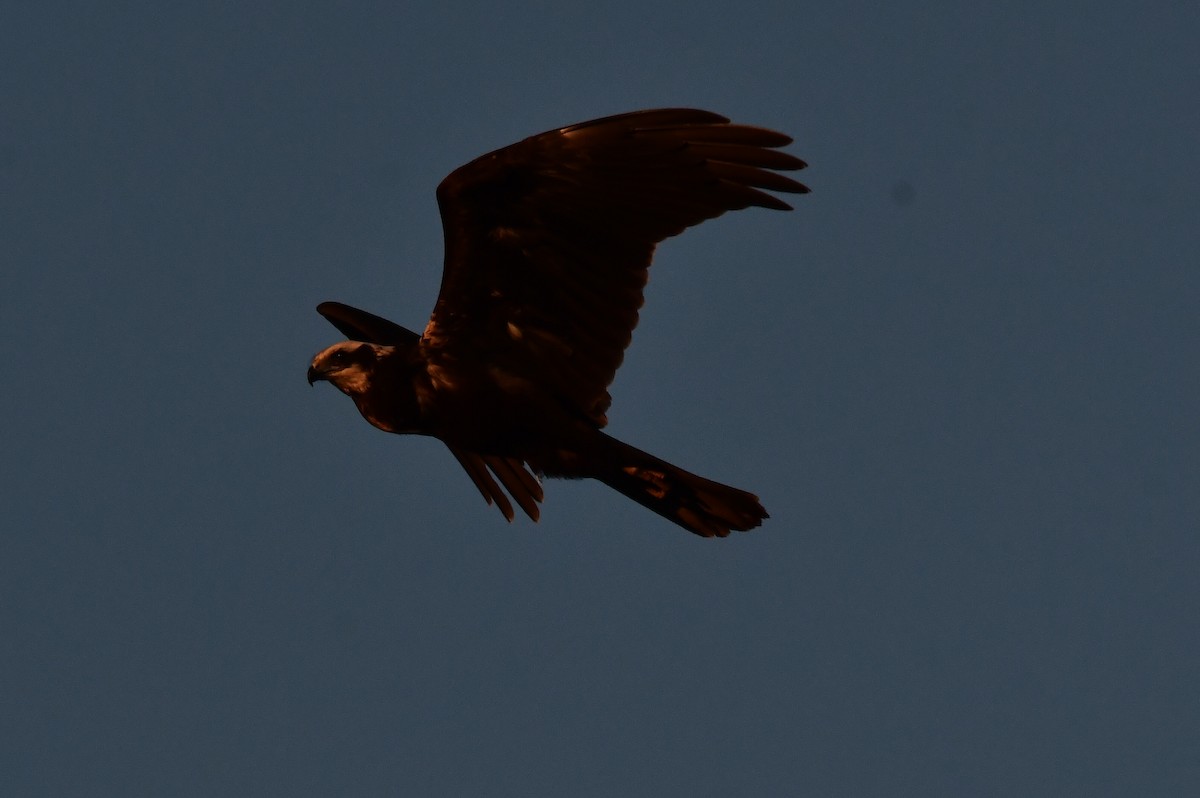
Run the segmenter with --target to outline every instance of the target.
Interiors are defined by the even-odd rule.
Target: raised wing
[[[386,319],[339,302],[327,301],[317,306],[316,311],[333,325],[350,340],[393,346],[417,344],[420,335]]]
[[[792,142],[785,134],[730,123],[725,117],[699,110],[663,109],[613,116],[540,134],[482,157],[452,172],[437,191],[445,238],[445,262],[440,294],[422,342],[433,357],[440,351],[481,359],[538,383],[602,427],[610,399],[607,391],[636,325],[654,247],[660,241],[706,219],[751,206],[788,210],[790,206],[763,190],[804,194],[807,187],[774,171],[803,169],[804,161],[774,149]]]

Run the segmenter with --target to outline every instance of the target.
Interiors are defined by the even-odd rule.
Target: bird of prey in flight
[[[316,354],[307,373],[308,381],[327,380],[351,398],[367,421],[388,433],[429,435],[445,442],[489,504],[495,503],[510,522],[515,515],[509,497],[536,522],[543,493],[539,477],[594,478],[700,537],[723,536],[759,526],[768,514],[753,494],[697,476],[604,434],[610,386],[636,325],[655,245],[704,220],[751,206],[790,211],[790,206],[768,192],[806,193],[807,187],[776,172],[802,169],[806,163],[777,149],[792,142],[784,133],[735,124],[711,111],[663,108],[608,117],[549,131],[480,157],[450,174],[437,189],[445,246],[442,282],[432,316],[421,336],[379,316],[336,302],[322,302],[316,310],[348,338]]]

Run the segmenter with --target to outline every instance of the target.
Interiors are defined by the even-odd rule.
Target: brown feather
[[[710,218],[752,206],[789,211],[790,205],[769,192],[801,194],[809,189],[781,173],[805,168],[803,160],[778,150],[793,140],[780,132],[731,123],[719,114],[693,109],[657,109],[602,118],[542,133],[476,159],[452,172],[436,190],[446,246],[440,294],[422,337],[375,315],[338,303],[323,303],[317,310],[350,339],[393,349],[353,350],[363,361],[347,371],[338,345],[317,356],[308,378],[328,379],[353,396],[363,414],[380,428],[433,435],[445,441],[481,494],[511,521],[515,504],[536,521],[543,492],[532,470],[557,476],[597,478],[698,535],[719,536],[758,525],[767,514],[753,495],[696,476],[601,434],[611,402],[609,387],[638,323],[649,266],[658,243]]]

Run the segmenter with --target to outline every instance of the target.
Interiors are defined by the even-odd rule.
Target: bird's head
[[[387,352],[388,348],[375,344],[353,341],[343,341],[326,349],[315,356],[307,372],[307,378],[310,386],[319,380],[328,381],[348,395],[364,394],[369,387],[376,363]]]

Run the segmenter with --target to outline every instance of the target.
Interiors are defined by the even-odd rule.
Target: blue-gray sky
[[[8,7],[0,24],[0,327],[5,345],[0,576],[0,792],[9,795],[1195,795],[1200,788],[1200,547],[1199,96],[1200,11],[1194,3],[827,4],[773,3],[203,4],[133,3]],[[708,223],[661,247],[636,338],[615,384],[610,432],[688,469],[759,493],[773,517],[762,530],[716,542],[693,537],[597,483],[549,483],[542,523],[504,523],[438,442],[385,435],[367,426],[341,394],[303,381],[309,356],[340,337],[312,308],[338,298],[421,329],[440,279],[441,233],[432,191],[453,167],[534,132],[606,114],[657,106],[697,106],[792,134],[812,191],[791,215],[749,210]]]

